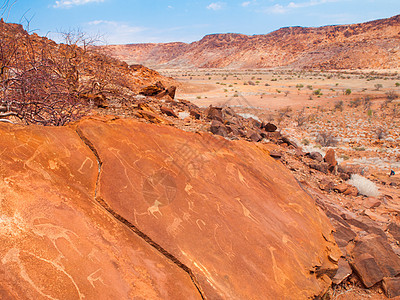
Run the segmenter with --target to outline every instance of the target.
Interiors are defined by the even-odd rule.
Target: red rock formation
[[[288,170],[268,155],[268,151],[263,146],[241,141],[233,142],[207,134],[186,133],[171,127],[144,124],[131,120],[95,120],[85,119],[73,126],[60,128],[22,127],[0,124],[0,142],[2,146],[0,165],[1,224],[0,233],[0,289],[4,298],[35,299],[42,297],[65,298],[107,298],[130,299],[137,297],[149,299],[198,299],[201,293],[207,299],[306,299],[325,291],[335,272],[338,253],[331,234],[332,230],[326,217],[316,207],[313,200],[302,190]]]
[[[182,68],[191,67],[218,68],[258,68],[279,67],[302,68],[349,69],[375,69],[396,68],[400,67],[400,54],[399,49],[400,15],[391,18],[373,21],[365,23],[348,25],[328,26],[313,28],[294,27],[282,28],[266,35],[220,34],[207,35],[199,41],[190,44],[178,43],[156,44],[136,44],[107,46],[109,53],[129,63],[139,63],[154,67],[178,67]]]

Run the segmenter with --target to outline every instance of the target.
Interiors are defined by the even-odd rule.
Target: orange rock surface
[[[0,299],[201,299],[199,294],[189,275],[166,258],[106,211],[93,200],[98,169],[95,157],[72,128],[36,127],[16,127],[0,124]]]
[[[86,120],[77,125],[78,130],[97,154],[101,169],[96,198],[115,216],[142,233],[160,248],[191,270],[205,297],[209,299],[304,299],[319,294],[326,285],[326,278],[318,280],[316,274],[330,273],[336,267],[327,258],[329,254],[337,256],[336,244],[332,243],[331,228],[326,217],[319,212],[313,201],[300,187],[287,169],[269,157],[267,150],[261,146],[246,142],[228,142],[224,139],[206,134],[189,133],[163,126],[151,126],[130,120],[120,120],[109,122]]]
[[[0,294],[2,298],[36,299],[216,299],[306,299],[322,293],[328,287],[337,267],[335,263],[340,254],[331,234],[332,228],[326,216],[316,207],[312,198],[302,190],[288,170],[269,156],[267,149],[260,145],[242,141],[232,142],[207,134],[187,133],[171,127],[145,124],[130,120],[85,119],[71,126],[61,128],[32,126],[26,127],[0,124],[0,154]]]

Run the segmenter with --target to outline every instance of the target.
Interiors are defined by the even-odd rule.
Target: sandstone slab
[[[116,219],[94,200],[98,170],[98,165],[95,156],[72,128],[57,128],[32,126],[28,127],[9,126],[0,124],[0,292],[0,298],[5,299],[201,299],[201,296],[188,273],[174,263],[145,241],[124,224]]]
[[[302,190],[287,169],[268,155],[268,151],[261,145],[240,141],[230,142],[210,134],[186,133],[170,127],[148,125],[129,120],[119,120],[107,122],[86,119],[78,124],[78,128],[95,149],[102,163],[97,197],[112,212],[145,234],[155,243],[190,269],[208,299],[306,299],[320,294],[326,287],[328,281],[322,272],[319,278],[311,271],[317,269],[334,274],[337,266],[328,259],[329,253],[337,249],[331,233],[332,229],[327,218],[316,207],[313,200]]]

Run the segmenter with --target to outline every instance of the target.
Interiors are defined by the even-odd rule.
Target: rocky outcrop
[[[0,162],[1,218],[0,241],[0,285],[6,298],[30,299],[43,297],[52,298],[106,298],[131,299],[138,297],[149,299],[275,299],[306,299],[323,294],[336,272],[339,254],[328,220],[315,205],[313,200],[300,188],[290,172],[268,155],[268,151],[263,145],[240,141],[230,142],[206,133],[187,133],[171,127],[146,124],[131,120],[85,119],[76,124],[61,128],[31,127],[13,127],[7,124],[0,124],[0,141],[4,148]]]
[[[400,15],[390,18],[357,24],[319,27],[315,28],[291,27],[283,28],[265,35],[221,34],[208,35],[199,41],[190,44],[180,43],[154,44],[137,44],[106,46],[105,48],[112,55],[124,61],[141,63],[155,68],[168,67],[190,68],[194,67],[211,68],[266,68],[275,67],[341,69],[375,69],[398,68],[400,64],[399,46]]]

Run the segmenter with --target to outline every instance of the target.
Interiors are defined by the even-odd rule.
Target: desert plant
[[[352,93],[351,89],[347,88],[349,89],[344,90],[344,95],[350,95]]]
[[[381,84],[375,84],[374,86],[376,91],[379,91],[382,87],[383,89],[383,85]]]
[[[335,110],[343,111],[343,104],[344,104],[342,100],[335,102],[334,109],[335,107]]]
[[[313,93],[313,94],[318,96],[321,95],[322,95],[321,89],[316,89],[318,90],[314,90]]]
[[[347,181],[347,183],[356,187],[359,193],[365,196],[371,197],[375,197],[379,196],[379,192],[376,186],[373,182],[366,178],[360,175],[356,174],[351,174],[351,179]]]

